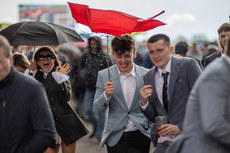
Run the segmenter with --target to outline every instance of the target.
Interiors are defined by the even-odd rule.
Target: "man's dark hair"
[[[154,43],[160,40],[164,40],[166,46],[167,45],[169,48],[171,46],[170,39],[167,35],[163,34],[157,34],[152,36],[148,39],[147,43]]]
[[[116,54],[120,54],[120,55],[125,53],[126,51],[131,52],[133,48],[134,50],[135,46],[135,42],[133,38],[129,35],[127,34],[123,34],[125,35],[121,35],[120,37],[114,37],[111,43],[112,49]]]
[[[221,25],[218,30],[218,34],[219,36],[221,32],[223,32],[230,31],[230,23],[225,23]]]
[[[189,47],[187,43],[183,41],[178,42],[175,46],[175,53],[178,54],[183,55],[181,56],[185,57],[189,49]]]
[[[102,45],[101,38],[100,37],[94,36],[95,37],[90,37],[88,40],[88,47],[91,51],[90,44],[93,39],[96,43],[97,45],[97,51],[102,51],[103,50]]]

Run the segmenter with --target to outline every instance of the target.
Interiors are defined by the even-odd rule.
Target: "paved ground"
[[[107,153],[106,146],[103,147],[103,148],[99,146],[99,144],[100,142],[95,138],[90,139],[89,137],[90,133],[88,135],[82,138],[78,141],[77,148],[77,153]],[[85,121],[84,122],[89,129],[91,133],[92,130],[92,126],[89,122]],[[152,144],[151,143],[150,153],[153,153],[154,148]],[[72,100],[71,103],[71,104],[75,109],[75,105]],[[61,148],[59,152],[60,153],[62,153]]]
[[[99,141],[95,138],[90,139],[88,135],[84,137],[79,140],[78,146],[77,151],[78,149],[77,153],[107,153],[105,145],[103,148],[99,146]],[[90,131],[92,130],[92,127],[90,123],[86,122],[85,122]],[[150,153],[153,153],[154,148],[152,144],[151,143]]]
[[[100,143],[95,137],[90,139],[89,137],[89,133],[88,135],[80,139],[78,144],[77,151],[78,149],[77,153],[106,153],[107,151],[106,152],[106,147],[104,146],[103,148],[99,146],[99,142]],[[92,127],[91,124],[90,124],[87,122],[85,122],[87,127],[88,127],[90,131],[92,131]]]

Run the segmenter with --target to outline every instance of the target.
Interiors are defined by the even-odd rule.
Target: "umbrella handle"
[[[108,72],[108,76],[110,82],[110,73],[109,66],[110,68],[109,61],[109,50],[108,39],[109,35],[108,34],[106,35],[107,41],[107,60]]]
[[[165,11],[164,9],[163,11],[152,17],[149,17],[153,19],[154,18],[155,18],[160,15],[164,13]]]

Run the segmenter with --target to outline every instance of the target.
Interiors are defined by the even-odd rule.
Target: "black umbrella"
[[[63,43],[72,42],[84,42],[84,41],[74,30],[55,24],[36,21],[23,21],[25,22],[20,22],[9,26],[0,32],[0,34],[6,37],[9,41],[11,45],[31,45],[35,46],[46,45],[58,45]]]

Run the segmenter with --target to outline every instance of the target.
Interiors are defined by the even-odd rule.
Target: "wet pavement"
[[[86,125],[90,132],[89,134],[84,137],[82,137],[79,141],[78,139],[77,149],[77,153],[107,153],[107,150],[105,144],[104,147],[100,147],[99,144],[100,144],[99,140],[96,139],[96,137],[90,138],[89,137],[92,131],[92,127],[91,123],[87,122],[89,121],[84,121],[85,125]],[[148,153],[153,153],[154,148],[152,144],[151,143],[150,152]],[[74,102],[73,101],[72,99],[70,103],[71,104],[74,109],[76,107]],[[61,148],[60,149],[59,153],[62,153]]]
[[[77,146],[77,153],[104,153],[108,152],[106,150],[106,146],[102,147],[99,146],[100,142],[99,141],[96,137],[90,138],[89,139],[89,135],[92,133],[90,132],[88,135],[80,139]],[[85,121],[84,121],[86,125],[89,129],[91,131],[92,131],[92,125],[89,123]]]
[[[91,139],[89,137],[90,134],[88,134],[88,135],[80,139],[78,143],[77,149],[77,153],[107,153],[107,150],[105,145],[103,148],[99,146],[100,143],[95,137]],[[92,131],[92,127],[91,124],[85,121],[84,121],[86,125],[89,129],[91,131]],[[153,153],[154,148],[152,144],[151,143],[150,153]]]

